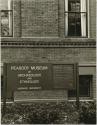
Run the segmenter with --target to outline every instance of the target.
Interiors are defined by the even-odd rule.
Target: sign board
[[[75,88],[76,82],[76,65],[74,64],[57,64],[39,63],[8,63],[6,64],[5,73],[6,75],[5,82],[7,85],[7,97],[11,97],[12,96],[12,92],[17,91],[30,91],[47,90],[57,90],[55,89],[63,90],[61,89],[66,90]]]
[[[40,90],[45,90],[52,89],[53,85],[52,87],[52,68],[51,64],[44,64],[40,63],[42,64],[36,63],[38,64],[28,63],[8,63],[6,67],[7,67],[6,72],[7,72],[6,76],[7,74],[7,80],[6,78],[7,86],[7,96],[9,93],[9,95],[11,94],[11,90],[14,91],[25,91]]]
[[[76,65],[72,64],[57,64],[53,65],[53,76],[54,88],[59,89],[71,89],[75,88],[76,84]]]

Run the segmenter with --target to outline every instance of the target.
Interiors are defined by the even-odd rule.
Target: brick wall
[[[89,5],[90,13],[90,37],[92,38],[96,38],[96,0],[88,0],[90,1]]]
[[[54,62],[52,63],[57,62],[72,62],[70,63],[77,62],[81,63],[85,62],[89,63],[90,62],[95,62],[96,57],[95,52],[96,54],[95,49],[91,48],[28,48],[30,49],[24,48],[2,48],[2,62]]]
[[[22,0],[21,3],[21,19],[22,27],[21,25],[22,31],[22,37],[38,37],[43,36],[41,37],[48,36],[58,36],[58,0]]]
[[[64,0],[58,0],[58,25],[59,29],[58,27],[59,37],[64,37],[65,31],[65,26],[64,13],[64,2],[65,4]]]
[[[20,9],[21,11],[20,1],[22,0],[13,0],[13,37],[21,37],[21,12]]]

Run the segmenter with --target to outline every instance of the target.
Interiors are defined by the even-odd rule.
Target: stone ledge
[[[28,37],[22,38],[18,38],[20,37],[15,38],[11,37],[5,37],[0,39],[2,40],[0,41],[5,42],[96,42],[96,39],[92,38],[67,38],[53,37],[32,37],[30,38],[31,37],[26,38]]]
[[[68,47],[75,47],[80,48],[78,47],[84,48],[82,47],[89,48],[95,48],[96,46],[96,40],[91,38],[2,38],[1,41],[1,47],[17,47],[22,48],[20,47],[25,48],[34,48],[41,47],[46,48],[46,47],[50,48],[54,48],[59,47],[57,48]]]

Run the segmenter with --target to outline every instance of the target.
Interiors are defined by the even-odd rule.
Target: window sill
[[[78,39],[83,38],[90,38],[88,36],[84,37],[80,36],[65,36],[65,38],[80,38]]]
[[[95,99],[90,97],[79,97],[79,101],[95,101]],[[71,101],[76,101],[76,98],[72,97],[68,97],[68,101],[73,102]]]
[[[82,99],[78,101],[83,102],[91,101],[90,102],[96,101],[93,99],[88,99],[86,100]],[[77,100],[67,100],[70,102],[75,102]]]

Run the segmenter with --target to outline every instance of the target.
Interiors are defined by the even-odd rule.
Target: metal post
[[[3,117],[6,113],[6,99],[7,87],[7,65],[8,64],[4,63],[4,77],[3,90],[3,115],[2,113]]]
[[[79,69],[78,64],[76,64],[76,101],[77,109],[79,109],[79,72],[78,67]]]

